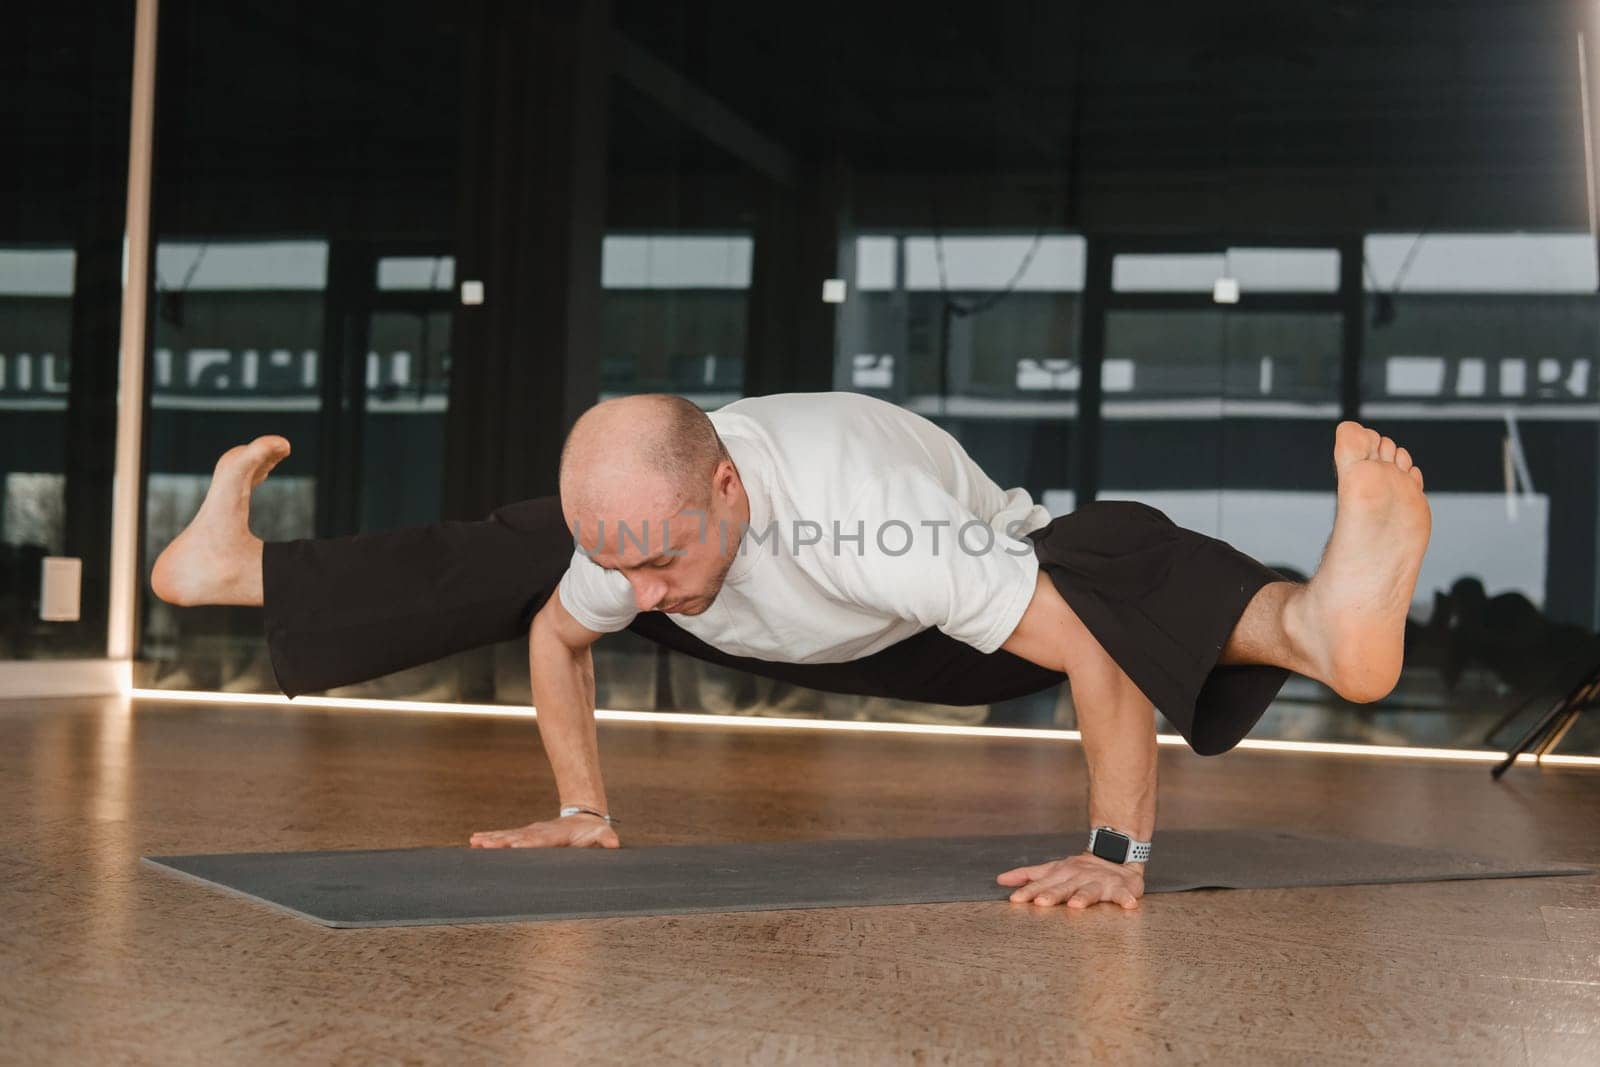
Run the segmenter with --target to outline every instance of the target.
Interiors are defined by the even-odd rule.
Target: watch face
[[[1095,856],[1120,864],[1126,862],[1130,847],[1130,838],[1117,831],[1102,828],[1097,830],[1092,851]]]

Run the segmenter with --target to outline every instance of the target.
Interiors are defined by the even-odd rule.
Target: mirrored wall
[[[1582,54],[1595,69],[1593,12],[1578,4],[1364,5],[1275,11],[1244,3],[1142,15],[1089,5],[961,4],[932,19],[890,9],[613,2],[543,29],[521,63],[509,63],[527,26],[495,5],[401,4],[378,22],[353,12],[294,20],[268,5],[167,2],[163,20],[145,554],[152,556],[194,511],[217,454],[259,432],[289,435],[296,451],[260,494],[257,532],[268,538],[331,536],[485,514],[497,503],[551,492],[560,432],[583,402],[635,392],[674,391],[711,410],[742,396],[827,389],[869,392],[940,423],[1004,486],[1022,486],[1056,515],[1096,499],[1138,499],[1299,579],[1315,571],[1332,524],[1334,426],[1355,417],[1400,441],[1426,471],[1436,525],[1407,628],[1406,670],[1396,691],[1377,705],[1352,706],[1309,679],[1292,679],[1256,736],[1479,748],[1505,713],[1557,686],[1569,655],[1600,626],[1600,342]],[[1076,723],[1068,686],[985,708],[938,707],[813,693],[700,664],[623,633],[598,648],[599,702],[608,707],[1052,727]],[[142,650],[156,685],[270,691],[257,611],[172,609],[145,600]],[[527,701],[526,651],[513,643],[346,690],[352,695]],[[467,299],[484,278],[513,279],[522,312]],[[1600,751],[1600,729],[1580,723],[1564,750]]]
[[[122,283],[134,5],[68,2],[8,20],[0,41],[0,125],[7,160],[0,168],[0,660],[100,659],[106,656],[112,471]]]

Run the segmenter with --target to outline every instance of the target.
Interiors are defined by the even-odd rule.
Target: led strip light
[[[1067,729],[873,722],[694,713],[598,709],[595,717],[600,721],[682,725],[723,728],[731,727],[1020,739],[1063,742],[1081,741],[1080,731]],[[263,706],[270,707],[472,715],[535,719],[537,713],[530,707],[505,705],[304,696],[291,699],[277,695],[131,688],[127,695],[137,701]],[[1457,762],[1494,763],[1504,759],[1505,752],[1473,749],[1454,749],[1246,738],[1237,748],[1256,751],[1388,757]],[[1517,762],[1579,767],[1600,767],[1600,756],[1546,755],[1541,759],[1526,753]],[[1158,745],[1187,747],[1187,743],[1178,735],[1158,734]]]

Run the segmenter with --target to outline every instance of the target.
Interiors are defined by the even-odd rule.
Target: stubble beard
[[[722,561],[708,592],[689,598],[699,606],[678,613],[686,615],[698,615],[709,609],[714,602],[726,580],[726,576],[737,556],[737,550],[729,553]]]

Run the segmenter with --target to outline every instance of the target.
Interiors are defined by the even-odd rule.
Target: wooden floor
[[[1043,1063],[1066,1060],[1600,1063],[1600,879],[1593,877],[1274,891],[1211,891],[1149,897],[1137,913],[1104,906],[1080,913],[1005,902],[355,931],[333,931],[139,866],[141,853],[432,845],[548,814],[555,800],[531,720],[127,703],[109,700],[0,701],[0,1060],[7,1062],[773,1062]],[[1027,741],[605,724],[600,732],[611,799],[630,845],[790,838],[1031,832],[1083,825],[1082,757],[1074,745]],[[1209,760],[1163,749],[1162,826],[1271,826],[1600,865],[1600,772],[1522,769],[1493,786],[1483,766],[1246,752]]]

